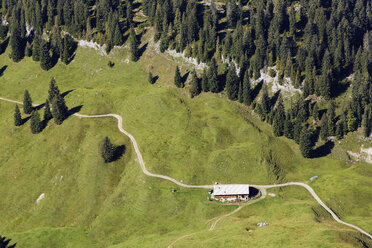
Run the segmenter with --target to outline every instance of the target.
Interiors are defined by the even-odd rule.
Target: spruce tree
[[[14,125],[17,126],[21,126],[23,124],[22,117],[18,106],[17,104],[15,108],[14,119]]]
[[[209,89],[212,93],[216,93],[219,92],[218,74],[217,66],[216,61],[213,57],[208,73],[208,77]]]
[[[307,128],[303,128],[302,132],[301,130],[300,140],[299,144],[301,153],[302,153],[303,157],[308,158],[310,158],[312,149],[311,139],[311,135]]]
[[[300,121],[296,119],[294,123],[294,128],[293,133],[294,139],[297,144],[299,144],[301,135],[302,127],[301,123]]]
[[[270,113],[271,107],[271,100],[268,94],[268,90],[266,85],[264,85],[263,91],[261,99],[261,104],[264,116],[266,119],[266,116]]]
[[[204,69],[202,76],[201,82],[202,81],[201,85],[202,89],[204,92],[208,92],[209,90],[209,84],[207,74],[206,69]]]
[[[276,108],[273,122],[273,129],[274,135],[278,137],[283,135],[284,133],[284,124],[286,119],[285,110],[283,103],[283,100],[280,94],[279,96],[278,103]]]
[[[328,134],[331,136],[335,135],[336,121],[335,106],[333,101],[332,100],[329,104],[327,112],[328,126]]]
[[[192,74],[192,78],[191,82],[190,93],[192,98],[200,94],[201,90],[200,81],[199,83],[199,79],[196,74],[195,69]]]
[[[344,131],[343,129],[344,125],[342,121],[338,121],[336,125],[336,135],[338,139],[342,139],[344,135]]]
[[[48,121],[53,118],[50,108],[50,104],[48,100],[48,98],[45,103],[44,116],[44,121]]]
[[[226,79],[226,87],[227,95],[230,100],[237,100],[238,98],[239,82],[238,77],[236,74],[236,69],[234,65],[234,64],[229,67],[229,68]]]
[[[50,82],[50,84],[48,92],[48,98],[49,102],[52,102],[54,98],[58,95],[60,95],[60,92],[57,85],[56,86],[56,82],[54,78],[52,78]]]
[[[249,78],[249,74],[248,70],[246,70],[244,75],[243,84],[243,101],[245,105],[250,105],[252,102],[252,92],[250,83]]]
[[[40,61],[41,45],[41,38],[39,36],[35,36],[34,41],[33,39],[32,53],[32,57],[34,61]]]
[[[289,114],[287,114],[284,124],[284,133],[285,137],[290,138],[288,139],[293,139],[294,137],[293,123],[292,122]]]
[[[175,72],[174,81],[175,85],[179,88],[183,88],[184,87],[181,77],[180,71],[178,66],[177,65]]]
[[[33,107],[31,98],[29,93],[28,90],[25,90],[23,104],[23,109],[25,114],[31,114],[33,110]]]
[[[68,109],[62,96],[60,95],[56,95],[53,100],[52,103],[52,115],[54,120],[57,125],[61,125],[67,116],[68,112]]]
[[[43,70],[47,71],[52,68],[52,61],[49,50],[49,46],[48,42],[44,41],[43,40],[41,47],[40,61],[40,65]]]
[[[131,60],[135,62],[136,61],[139,59],[139,54],[138,43],[135,31],[133,27],[130,30],[130,46],[131,56]]]
[[[111,142],[109,138],[107,137],[105,137],[104,141],[101,148],[101,155],[104,160],[105,163],[108,163],[113,161],[114,157],[114,147]]]
[[[371,133],[371,124],[372,126],[371,120],[372,122],[371,118],[371,114],[369,110],[368,110],[366,111],[365,112],[365,113],[363,117],[362,125],[363,129],[363,134],[365,137],[369,137]]]
[[[24,56],[24,44],[21,33],[21,28],[19,22],[19,20],[13,20],[12,28],[11,32],[12,34],[10,40],[11,51],[10,55],[11,59],[15,62],[19,62]],[[15,18],[14,16],[13,19]]]
[[[320,132],[320,136],[322,140],[326,140],[327,139],[329,135],[328,124],[328,118],[326,113],[324,113],[321,120]]]
[[[312,115],[314,119],[314,120],[318,120],[319,116],[319,112],[317,103],[316,102],[313,108]]]
[[[41,126],[42,128],[40,118],[38,111],[33,111],[31,115],[31,121],[30,119],[31,125],[30,123],[31,132],[34,134],[40,133],[41,131]]]

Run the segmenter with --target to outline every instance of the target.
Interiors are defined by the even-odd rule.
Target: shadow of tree
[[[141,48],[140,47],[138,53],[139,57],[143,57],[142,56],[146,50],[148,46],[148,43],[144,44]]]
[[[182,83],[185,84],[186,84],[186,82],[190,73],[191,72],[186,72],[181,78]]]
[[[313,158],[317,158],[324,157],[330,154],[334,146],[334,142],[332,140],[328,140],[326,143],[319,147],[313,150],[312,153],[311,157]]]
[[[119,160],[124,154],[126,150],[126,146],[125,145],[121,145],[116,147],[115,146],[114,156],[112,162]]]
[[[260,92],[262,88],[263,84],[263,80],[261,81],[256,85],[252,91],[252,96],[251,94],[252,98],[252,101],[254,101]]]
[[[74,107],[68,110],[67,115],[65,119],[69,118],[70,116],[75,114],[76,113],[80,112],[83,107],[83,105],[79,105],[79,106]]]
[[[0,76],[2,76],[4,72],[7,68],[9,66],[6,65],[0,68]]]

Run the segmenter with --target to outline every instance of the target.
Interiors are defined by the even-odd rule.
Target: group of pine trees
[[[45,127],[49,121],[49,120],[54,119],[54,121],[57,125],[61,125],[68,115],[68,109],[65,103],[64,99],[59,90],[54,78],[52,78],[49,89],[48,94],[48,98],[43,105],[44,109],[43,121],[41,121],[39,112],[37,108],[33,106],[31,97],[28,91],[29,90],[25,90],[23,104],[23,111],[25,115],[30,115],[30,124],[31,132],[34,134],[40,133]],[[14,118],[14,122],[15,126],[19,126],[23,125],[26,120],[22,118],[22,114],[17,104],[15,108]]]

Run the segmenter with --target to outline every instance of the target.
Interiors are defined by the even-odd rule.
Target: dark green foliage
[[[335,135],[336,127],[336,121],[335,106],[333,101],[332,100],[329,104],[327,112],[328,126],[328,134],[331,136]]]
[[[175,72],[174,80],[174,84],[179,88],[183,88],[184,86],[184,84],[183,84],[179,68],[177,65]]]
[[[48,100],[46,100],[44,108],[44,121],[48,121],[53,118],[50,108],[50,104]]]
[[[299,144],[301,135],[302,127],[301,122],[297,120],[295,120],[294,123],[293,137],[296,143]]]
[[[105,138],[101,147],[101,155],[105,163],[108,163],[113,161],[114,159],[114,154],[115,150],[113,145],[108,137],[105,137]]]
[[[133,61],[137,61],[139,58],[139,54],[138,43],[136,35],[134,28],[131,28],[130,31],[130,38],[129,36],[130,42],[131,60]]]
[[[312,115],[315,121],[316,120],[319,118],[319,113],[318,106],[315,102],[315,104],[313,108]]]
[[[57,85],[56,86],[56,82],[54,78],[52,78],[50,82],[50,84],[48,92],[48,101],[51,102],[52,102],[53,99],[58,95],[60,95],[60,92]]]
[[[28,90],[25,90],[23,104],[23,109],[25,114],[31,114],[33,110],[33,107],[31,98],[29,93]]]
[[[34,61],[40,61],[41,53],[41,38],[38,36],[36,36],[33,41],[32,52],[32,57]]]
[[[239,83],[239,79],[236,73],[236,69],[234,65],[231,65],[228,70],[228,71],[226,79],[226,87],[227,95],[230,100],[237,100],[238,98]]]
[[[355,115],[352,110],[348,110],[347,113],[346,120],[347,118],[347,130],[348,132],[352,132],[356,130],[357,126],[357,120],[355,116]]]
[[[202,75],[201,84],[202,89],[204,92],[208,92],[209,90],[209,83],[207,73],[205,69],[204,70]]]
[[[55,96],[52,101],[52,114],[54,121],[57,125],[61,125],[67,116],[68,112],[68,109],[62,96],[58,94],[58,95]]]
[[[192,73],[191,85],[190,89],[190,93],[192,98],[200,94],[201,92],[201,88],[199,79],[196,74],[195,69]]]
[[[41,45],[40,61],[40,65],[43,70],[47,71],[52,68],[52,60],[49,49],[50,47],[49,43],[45,41],[43,41]]]
[[[263,91],[261,99],[261,103],[263,114],[265,117],[270,113],[271,109],[271,100],[268,94],[268,90],[266,84],[263,89]]]
[[[276,105],[275,112],[273,122],[273,131],[275,136],[282,136],[284,133],[284,125],[286,120],[286,116],[282,98],[280,94],[279,96],[277,106]]]
[[[289,114],[287,114],[284,124],[284,133],[285,137],[290,138],[288,139],[293,139],[294,137],[294,129],[292,121]]]
[[[328,119],[327,114],[323,114],[321,121],[320,128],[320,136],[322,140],[327,140],[328,136],[329,136],[328,123]]]
[[[11,32],[12,34],[10,39],[10,43],[11,49],[10,58],[15,62],[19,62],[24,56],[24,43],[21,32],[21,27],[18,21],[14,21]]]
[[[247,105],[250,105],[252,102],[252,92],[250,83],[249,74],[248,70],[246,70],[244,75],[243,84],[243,103]]]
[[[38,111],[33,111],[31,115],[31,120],[30,118],[31,125],[30,123],[31,132],[34,134],[40,133],[42,128],[42,123],[41,125],[40,117]]]
[[[300,135],[300,140],[299,144],[301,153],[302,153],[303,157],[308,158],[310,158],[312,150],[311,134],[310,133],[307,128],[303,128]]]
[[[338,139],[342,139],[344,135],[344,125],[342,121],[338,121],[336,125],[336,136]]]
[[[370,110],[368,109],[365,113],[363,117],[363,121],[362,125],[363,129],[363,134],[365,137],[369,137],[371,133],[372,125],[372,118]]]
[[[212,93],[216,93],[219,92],[219,88],[218,77],[217,65],[215,59],[212,59],[212,60],[208,73],[208,79],[209,89]]]
[[[0,39],[3,40],[7,38],[8,32],[8,26],[2,24],[2,22],[0,22]]]
[[[23,124],[22,117],[18,106],[17,104],[15,108],[14,119],[14,125],[17,126],[21,126]]]

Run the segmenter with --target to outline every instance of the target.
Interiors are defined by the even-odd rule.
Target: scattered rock
[[[257,223],[258,228],[259,227],[263,227],[268,225],[268,223],[264,222],[259,222],[261,223]]]
[[[174,193],[178,190],[175,189],[170,190],[173,192],[171,193]]]
[[[42,193],[38,198],[36,201],[37,205],[45,196],[45,193]]]
[[[309,179],[310,181],[314,181],[318,179],[320,177],[318,176],[314,176]]]
[[[268,193],[269,196],[276,197],[276,194],[272,193]]]

